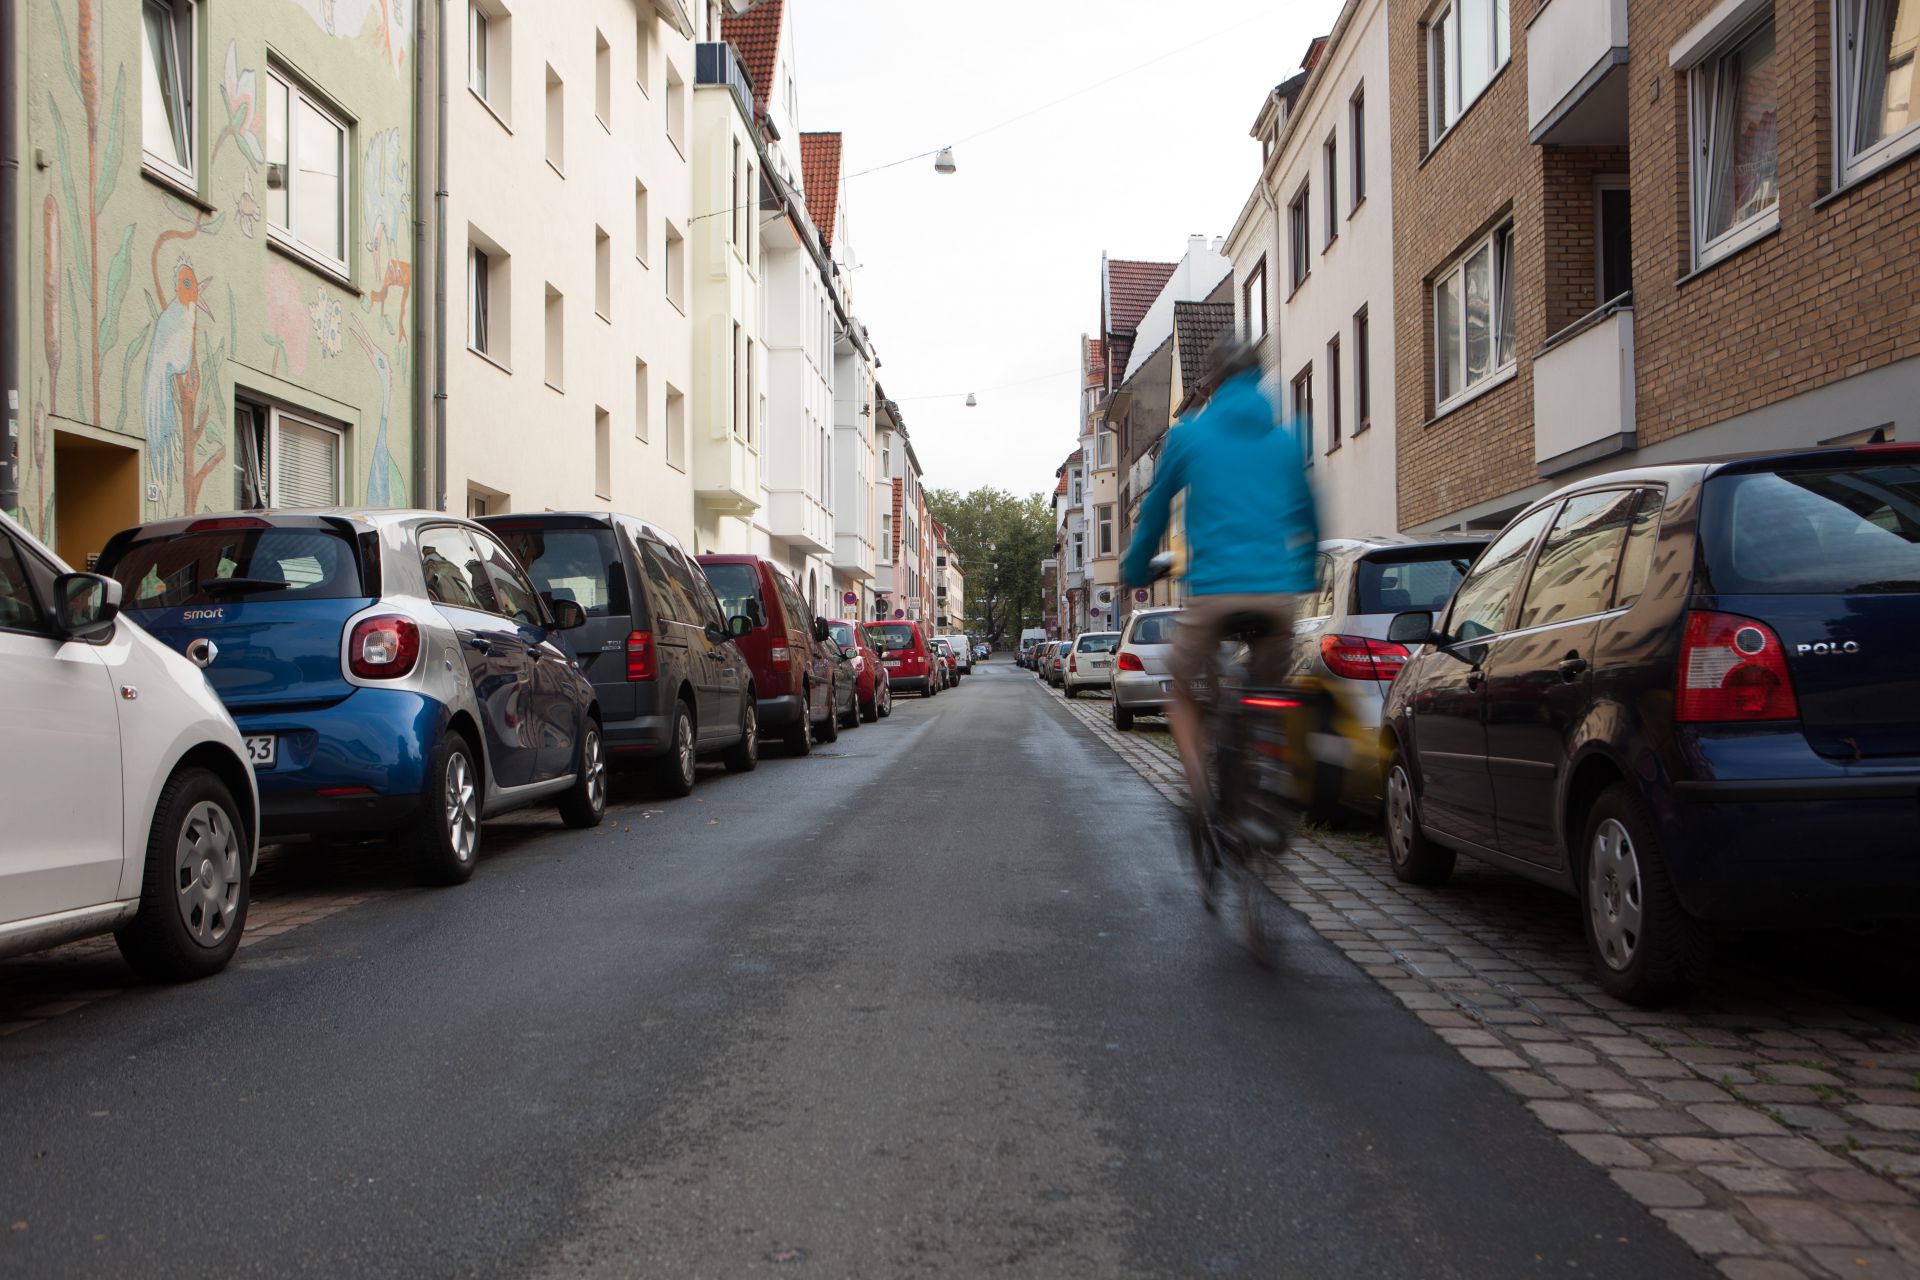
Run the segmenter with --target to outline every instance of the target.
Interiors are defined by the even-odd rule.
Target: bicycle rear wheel
[[[1271,886],[1269,876],[1277,871],[1278,857],[1263,850],[1254,850],[1235,862],[1240,900],[1242,941],[1257,964],[1270,968],[1280,938],[1281,916],[1285,904]]]
[[[1195,803],[1187,811],[1190,862],[1200,893],[1203,906],[1209,914],[1217,914],[1219,877],[1221,858],[1215,835],[1209,822]]]

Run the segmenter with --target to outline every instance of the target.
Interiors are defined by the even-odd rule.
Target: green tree
[[[964,574],[967,630],[998,647],[1015,643],[1022,628],[1038,625],[1043,613],[1039,562],[1050,553],[1054,530],[1052,512],[1039,493],[1020,498],[994,487],[983,487],[963,495],[947,488],[927,491],[928,508],[946,528],[947,538]]]

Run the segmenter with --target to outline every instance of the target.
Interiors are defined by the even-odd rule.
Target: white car
[[[1117,730],[1131,730],[1135,715],[1163,715],[1173,696],[1170,667],[1174,635],[1182,614],[1178,608],[1166,607],[1135,611],[1128,619],[1114,660],[1112,722]]]
[[[258,794],[240,733],[197,666],[118,614],[122,589],[113,579],[72,571],[16,524],[0,514],[0,723],[10,742],[0,769],[0,957],[112,931],[128,964],[146,977],[180,981],[217,972],[232,958],[244,928],[256,853]]]
[[[1062,678],[1063,693],[1068,698],[1075,698],[1081,690],[1089,688],[1108,688],[1112,684],[1114,655],[1122,634],[1116,631],[1085,632],[1067,647]]]

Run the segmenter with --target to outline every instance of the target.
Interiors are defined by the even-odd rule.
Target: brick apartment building
[[[1876,438],[1920,439],[1920,104],[1915,99],[1920,0],[1450,0],[1425,5],[1395,1],[1390,11],[1399,515],[1405,529],[1496,525],[1530,498],[1582,475],[1638,463]]]

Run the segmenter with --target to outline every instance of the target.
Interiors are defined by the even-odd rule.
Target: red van
[[[710,554],[697,557],[728,619],[743,615],[751,625],[735,643],[750,665],[758,694],[757,707],[760,727],[779,732],[790,753],[805,755],[814,741],[834,742],[842,723],[858,723],[857,690],[849,665],[821,619],[806,605],[797,586],[772,561],[750,554]]]
[[[917,691],[924,697],[936,696],[942,683],[935,665],[937,661],[917,623],[908,621],[867,622],[864,626],[872,646],[881,655],[882,665],[888,674],[891,687],[896,690]]]

